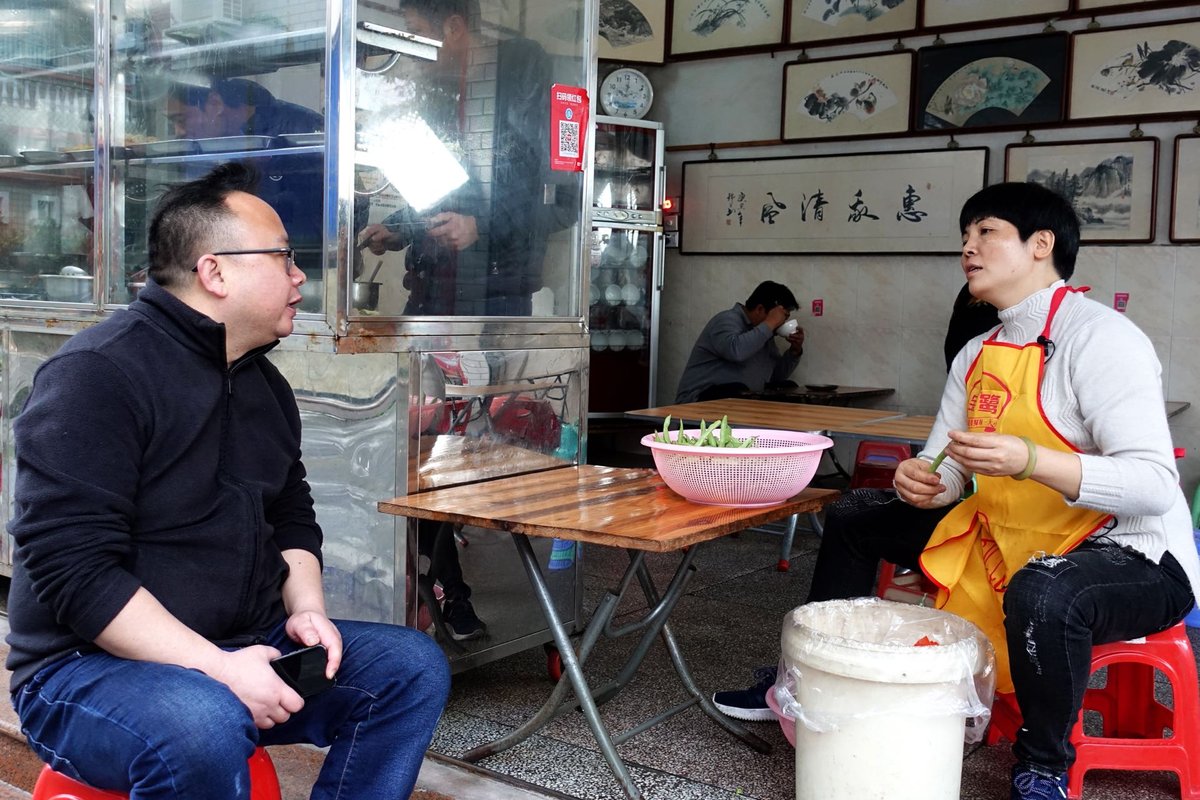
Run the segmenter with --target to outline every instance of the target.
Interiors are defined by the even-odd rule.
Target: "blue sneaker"
[[[773,687],[776,681],[777,667],[773,666],[757,667],[753,672],[756,682],[753,686],[741,690],[717,692],[712,697],[713,704],[724,714],[739,720],[756,722],[771,721],[775,719],[774,713],[767,704],[766,695]]]
[[[1056,774],[1047,774],[1029,765],[1019,763],[1013,766],[1012,774],[1010,800],[1064,800],[1067,796],[1068,777],[1066,773]]]

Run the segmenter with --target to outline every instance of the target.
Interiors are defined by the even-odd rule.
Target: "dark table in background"
[[[769,388],[754,392],[744,392],[742,397],[760,400],[770,400],[784,402],[844,406],[866,399],[889,396],[895,392],[894,388],[810,384],[805,386],[782,388]]]

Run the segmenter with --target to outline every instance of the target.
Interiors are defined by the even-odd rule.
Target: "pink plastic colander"
[[[816,471],[823,450],[832,446],[832,439],[817,434],[767,429],[733,429],[734,438],[756,437],[756,446],[744,448],[701,447],[655,442],[656,433],[643,437],[641,443],[651,449],[657,470],[668,487],[687,499],[699,503],[730,506],[753,507],[776,505],[794,496],[807,487]],[[687,435],[699,437],[699,430],[686,430]],[[678,431],[670,431],[672,442],[678,437]]]

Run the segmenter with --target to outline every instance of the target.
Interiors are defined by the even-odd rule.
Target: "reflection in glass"
[[[440,42],[433,60],[359,48],[356,84],[356,156],[362,165],[378,167],[387,185],[372,187],[357,181],[354,232],[361,256],[356,275],[381,262],[381,314],[501,316],[562,315],[573,313],[582,174],[549,169],[550,93],[552,84],[581,85],[585,74],[579,38],[550,52],[541,43],[521,34],[521,13],[481,19],[477,3],[466,0],[400,0],[398,13],[387,14],[374,4],[360,6],[360,19]],[[534,294],[554,300],[535,310]],[[581,0],[561,3],[566,10],[583,8]],[[417,130],[425,137],[422,144],[412,140]]]

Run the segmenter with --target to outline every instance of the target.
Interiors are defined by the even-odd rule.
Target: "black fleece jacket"
[[[9,527],[16,544],[9,602],[11,687],[14,691],[41,668],[77,651],[96,650],[93,640],[123,608],[139,587],[146,587],[178,620],[222,647],[250,644],[284,616],[280,590],[288,570],[280,551],[299,548],[320,556],[321,537],[300,455],[300,419],[291,387],[264,355],[275,342],[226,365],[224,326],[197,312],[152,282],[127,309],[74,336],[37,371],[28,401],[14,424],[16,458],[15,512]]]

